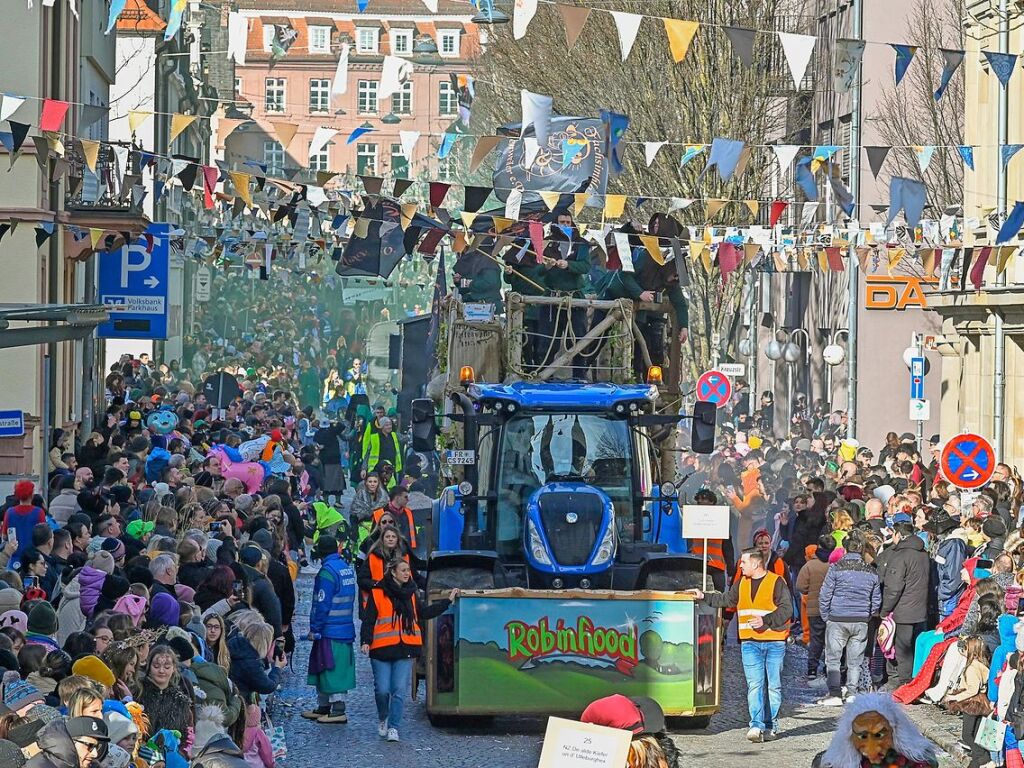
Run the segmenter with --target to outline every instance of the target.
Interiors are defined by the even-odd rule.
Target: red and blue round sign
[[[961,489],[976,489],[988,482],[994,471],[996,463],[995,454],[991,445],[985,438],[973,433],[965,433],[956,436],[947,442],[941,454],[940,463],[943,474],[949,482]]]
[[[697,400],[712,403],[720,408],[728,402],[732,394],[732,386],[728,377],[720,371],[712,369],[703,373],[699,378],[696,385],[696,394]]]

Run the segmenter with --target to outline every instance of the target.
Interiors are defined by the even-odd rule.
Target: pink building
[[[249,22],[246,62],[236,67],[236,108],[255,122],[243,124],[226,140],[224,160],[239,167],[247,160],[266,163],[271,174],[289,168],[415,178],[446,179],[452,169],[436,156],[441,137],[457,117],[458,105],[450,74],[466,74],[471,60],[481,52],[481,32],[471,21],[471,6],[464,2],[441,0],[437,14],[431,14],[419,0],[373,0],[366,14],[358,14],[351,2],[340,12],[337,0],[239,0],[239,9]],[[386,98],[378,97],[384,55],[406,57],[415,70],[401,92]],[[284,57],[272,63],[272,41],[277,27],[290,27],[297,35]],[[331,94],[343,43],[350,45],[347,85],[344,94]],[[340,131],[323,151],[309,157],[311,138],[320,126]],[[400,135],[404,130],[422,133],[409,164],[404,156]],[[282,147],[272,121],[296,124],[298,129],[288,146]],[[347,145],[349,133],[364,124],[375,130]]]

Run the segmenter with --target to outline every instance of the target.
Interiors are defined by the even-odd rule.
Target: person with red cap
[[[680,754],[675,744],[667,734],[665,718],[662,708],[654,699],[647,697],[627,697],[618,693],[593,701],[584,711],[580,718],[582,722],[630,731],[633,735],[627,760],[628,768],[680,768]]]
[[[0,536],[6,539],[13,536],[17,543],[10,560],[9,567],[15,569],[20,567],[21,557],[25,550],[32,546],[32,533],[35,525],[46,522],[46,517],[43,509],[33,504],[34,486],[30,480],[20,480],[15,483],[14,488],[15,505],[7,509],[0,527]]]

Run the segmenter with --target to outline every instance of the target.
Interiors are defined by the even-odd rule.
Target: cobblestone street
[[[366,657],[358,656],[358,688],[348,696],[348,725],[322,725],[302,719],[298,713],[315,704],[314,690],[305,685],[305,672],[310,643],[301,638],[295,656],[294,672],[290,674],[273,710],[276,724],[284,725],[288,735],[289,754],[284,768],[314,768],[326,763],[353,765],[379,764],[382,759],[417,768],[474,768],[485,765],[497,768],[535,768],[544,731],[544,721],[537,719],[498,719],[485,729],[436,729],[429,724],[422,701],[407,704],[401,744],[388,744],[378,737],[370,667]],[[744,681],[737,645],[728,646],[723,677],[722,707],[707,731],[680,732],[674,737],[687,762],[712,768],[746,764],[753,757],[789,766],[809,766],[815,755],[827,746],[840,710],[813,704],[825,691],[808,686],[803,679],[805,652],[799,644],[789,649],[784,670],[784,702],[778,741],[753,745],[744,739],[748,724]],[[957,719],[940,716],[934,707],[913,707],[910,713],[941,746],[949,747],[956,739]],[[312,577],[302,576],[299,583],[299,607],[296,614],[296,637],[305,638]],[[943,753],[943,764],[952,765],[949,756]]]

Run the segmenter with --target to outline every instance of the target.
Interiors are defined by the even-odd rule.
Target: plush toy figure
[[[240,457],[237,451],[222,445],[217,445],[210,449],[209,455],[219,455],[221,464],[221,473],[224,478],[238,478],[246,488],[246,493],[253,494],[259,491],[266,476],[266,471],[263,465],[258,462],[237,461]]]
[[[823,768],[935,768],[938,764],[935,748],[931,741],[922,735],[903,710],[889,694],[862,694],[846,706],[836,725],[835,733],[827,750],[815,758],[814,765]]]
[[[150,414],[147,419],[147,427],[152,431],[160,435],[167,435],[174,431],[178,424],[179,420],[177,414],[169,407],[165,407]]]

